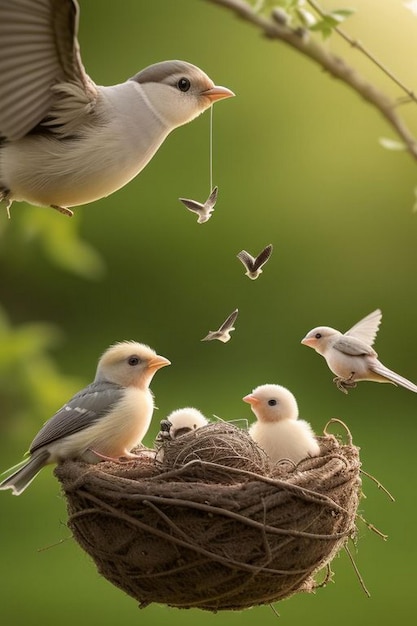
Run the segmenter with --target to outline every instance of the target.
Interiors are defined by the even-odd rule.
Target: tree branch
[[[367,81],[341,58],[331,53],[309,36],[308,30],[300,28],[295,29],[283,23],[279,19],[275,21],[273,11],[269,19],[255,12],[251,6],[243,0],[205,0],[224,7],[236,13],[239,17],[261,29],[266,37],[284,42],[319,65],[332,76],[340,80],[357,92],[362,98],[375,107],[390,125],[401,139],[409,153],[417,161],[417,141],[395,110],[395,102],[373,85]],[[348,38],[349,43],[358,47],[358,43]],[[413,93],[401,85],[404,90],[413,98]],[[363,50],[362,45],[359,49]]]

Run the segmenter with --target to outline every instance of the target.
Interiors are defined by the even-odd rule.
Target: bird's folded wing
[[[377,354],[373,348],[362,341],[354,337],[342,335],[333,346],[337,350],[347,355],[354,356],[370,356],[377,357]]]
[[[78,17],[78,6],[75,0],[0,0],[0,136],[13,141],[21,138],[40,123],[50,111],[56,97],[51,87],[61,82],[70,82],[76,85],[85,95],[86,100],[93,100],[96,94],[95,85],[87,75],[82,65],[77,39]]]
[[[68,403],[64,404],[52,418],[46,422],[31,444],[30,451],[32,453],[41,447],[49,444],[63,437],[76,433],[90,426],[107,413],[123,396],[124,391],[123,387],[113,383],[105,382],[94,382],[76,394]]]
[[[377,309],[361,320],[344,334],[360,340],[369,346],[373,345],[382,319],[382,312],[378,309]]]

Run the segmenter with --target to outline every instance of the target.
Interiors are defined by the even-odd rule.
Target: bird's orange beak
[[[315,343],[316,343],[316,339],[313,337],[307,338],[309,337],[306,337],[301,340],[301,344],[310,347],[314,347]]]
[[[227,88],[220,86],[215,86],[202,92],[201,91],[201,95],[207,97],[212,102],[223,99],[235,96],[234,92],[233,92]]]
[[[153,373],[154,373],[161,368],[170,365],[171,363],[169,360],[162,356],[158,355],[157,355],[149,362],[148,366],[148,370]]]
[[[252,405],[254,405],[258,404],[259,400],[251,394],[250,394],[243,397],[243,401],[248,403]]]

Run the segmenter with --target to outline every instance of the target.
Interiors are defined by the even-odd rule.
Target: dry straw
[[[283,599],[301,591],[313,591],[317,586],[313,575],[327,565],[355,532],[355,520],[360,494],[360,464],[358,451],[350,439],[345,446],[332,435],[320,436],[321,456],[304,460],[296,466],[286,461],[271,468],[264,453],[255,445],[246,432],[226,423],[217,423],[164,444],[162,463],[145,454],[141,460],[120,464],[104,462],[95,466],[68,460],[57,467],[56,474],[61,482],[68,504],[69,526],[79,544],[93,559],[101,575],[137,600],[142,607],[154,602],[182,608],[195,607],[212,611],[242,609]]]

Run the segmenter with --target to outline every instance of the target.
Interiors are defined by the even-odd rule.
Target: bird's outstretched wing
[[[267,262],[271,255],[273,250],[273,248],[272,244],[269,244],[262,250],[256,258],[254,262],[254,269],[255,271],[259,269]]]
[[[241,250],[237,255],[237,258],[241,261],[244,266],[249,272],[253,272],[254,271],[254,267],[255,259],[252,255],[245,250]]]
[[[358,339],[369,346],[372,346],[375,340],[382,318],[382,313],[378,308],[357,323],[344,334]]]
[[[232,327],[237,318],[238,314],[238,309],[236,309],[230,314],[220,327],[218,331],[218,332],[223,334],[224,333],[231,330]]]
[[[16,140],[24,136],[46,118],[51,111],[57,98],[53,88],[63,82],[74,84],[79,97],[72,100],[74,115],[96,96],[96,87],[86,73],[82,64],[77,38],[79,6],[75,0],[0,0],[0,136],[12,140]]]

